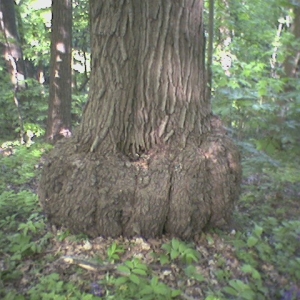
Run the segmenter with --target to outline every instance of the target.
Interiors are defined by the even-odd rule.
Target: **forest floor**
[[[72,235],[64,228],[56,228],[48,224],[38,203],[36,192],[40,158],[43,152],[47,151],[47,146],[39,144],[29,147],[7,144],[1,147],[0,160],[0,270],[0,298],[5,300],[18,299],[149,299],[201,299],[210,300],[233,299],[272,299],[291,300],[300,299],[300,184],[299,165],[293,160],[278,163],[274,160],[262,159],[261,153],[243,154],[244,177],[242,187],[243,191],[235,211],[232,224],[225,230],[208,230],[192,243],[166,238],[145,240],[139,237],[131,239],[122,238],[112,239],[97,238],[92,240],[82,235]]]

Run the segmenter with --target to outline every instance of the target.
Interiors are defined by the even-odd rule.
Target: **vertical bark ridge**
[[[113,140],[117,142],[119,149],[134,158],[147,151],[155,145],[177,139],[183,148],[186,142],[186,138],[192,130],[199,134],[207,131],[210,108],[205,99],[203,89],[204,81],[203,46],[201,42],[202,31],[199,25],[202,20],[201,1],[185,1],[185,5],[179,1],[174,2],[159,0],[147,1],[136,3],[141,0],[107,1],[95,1],[91,2],[92,46],[94,53],[100,53],[99,58],[93,60],[92,72],[99,73],[99,76],[92,76],[90,99],[96,97],[99,101],[92,101],[93,105],[88,106],[85,117],[92,115],[95,111],[99,112],[98,123],[91,127],[84,122],[81,128],[82,136],[91,136],[85,140],[90,144],[90,150],[96,151],[99,146],[107,151],[113,147],[112,143],[108,141],[103,144],[103,140],[109,132]],[[196,122],[201,116],[204,121]],[[93,91],[99,91],[99,87],[102,92],[97,94]],[[94,128],[92,133],[89,128]]]

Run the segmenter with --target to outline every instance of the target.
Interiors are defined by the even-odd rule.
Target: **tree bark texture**
[[[3,36],[3,38],[1,42],[3,50],[4,57],[7,65],[8,70],[11,76],[11,80],[17,91],[20,87],[24,87],[24,79],[26,79],[25,72],[25,67],[23,58],[23,54],[21,46],[17,27],[15,11],[14,2],[13,0],[0,0],[0,26]]]
[[[240,156],[236,147],[228,136],[219,119],[212,115],[210,103],[205,97],[204,46],[202,13],[203,2],[190,0],[181,1],[167,0],[142,1],[138,0],[91,0],[92,71],[89,100],[83,116],[82,124],[73,138],[61,141],[47,158],[40,183],[39,192],[40,199],[50,221],[58,225],[64,225],[74,232],[83,232],[91,236],[131,236],[156,237],[165,234],[189,239],[200,233],[206,226],[223,226],[230,218],[234,204],[238,197],[241,177]]]
[[[72,50],[72,0],[59,0],[61,1],[52,0],[51,51],[50,74],[50,80],[49,103],[47,124],[46,137],[48,141],[55,142],[63,137],[69,137],[71,134],[71,104],[72,72],[71,68]]]
[[[0,33],[2,34],[2,38],[0,40],[0,45],[5,61],[8,72],[10,76],[14,92],[14,96],[13,99],[16,106],[16,111],[18,116],[20,129],[20,139],[21,143],[25,143],[25,136],[23,120],[22,108],[22,104],[27,100],[25,96],[18,93],[26,88],[25,82],[26,76],[26,70],[24,61],[23,56],[23,52],[21,47],[21,43],[18,31],[15,10],[15,4],[13,0],[0,0]]]

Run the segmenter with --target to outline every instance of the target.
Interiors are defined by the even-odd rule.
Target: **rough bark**
[[[64,0],[56,1],[52,1],[51,48],[50,77],[48,118],[47,121],[46,137],[48,141],[55,142],[63,137],[69,137],[71,134],[71,102],[72,72],[71,68],[72,48],[72,0]]]
[[[17,90],[24,85],[25,73],[25,68],[20,40],[17,27],[16,20],[15,9],[13,0],[0,0],[0,27],[3,37],[1,44],[3,51],[4,58],[5,58],[8,70],[11,76],[11,80],[16,89]]]
[[[0,40],[0,47],[2,51],[5,61],[7,70],[10,76],[11,81],[14,92],[14,95],[13,99],[16,106],[16,113],[19,119],[20,139],[21,143],[24,143],[26,138],[24,130],[23,120],[22,105],[27,99],[19,93],[26,88],[25,82],[26,76],[26,70],[24,62],[20,39],[18,31],[15,10],[15,4],[13,0],[0,0],[0,30],[2,38]]]
[[[206,85],[205,80],[202,12],[203,2],[188,0],[183,1],[165,0],[142,1],[91,0],[92,69],[89,101],[85,110],[81,126],[73,138],[59,142],[47,159],[40,182],[39,193],[40,199],[50,221],[57,225],[65,225],[74,232],[83,232],[91,236],[132,236],[155,237],[167,234],[189,239],[200,233],[205,226],[222,226],[229,220],[235,201],[238,197],[241,174],[239,152],[224,130],[220,120],[212,115],[210,103],[205,96]]]

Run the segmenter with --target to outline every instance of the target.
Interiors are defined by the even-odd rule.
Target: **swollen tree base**
[[[180,149],[175,145],[161,145],[140,156],[138,160],[132,161],[126,156],[119,152],[103,155],[96,153],[90,153],[76,152],[77,147],[75,138],[65,139],[59,142],[54,150],[48,155],[42,174],[39,186],[39,198],[51,224],[68,227],[73,233],[84,233],[91,237],[141,236],[145,238],[158,237],[164,234],[185,239],[190,239],[199,234],[206,226],[221,227],[229,221],[236,201],[240,192],[241,171],[240,156],[236,147],[229,137],[223,132],[213,131],[204,136],[201,143],[197,145],[190,136],[185,148]]]

